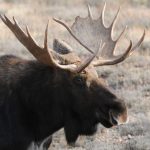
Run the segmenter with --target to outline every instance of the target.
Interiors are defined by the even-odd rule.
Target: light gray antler
[[[84,47],[89,51],[92,53],[98,50],[100,41],[101,41],[106,44],[105,45],[103,49],[102,48],[99,54],[99,60],[96,60],[92,62],[94,66],[108,65],[112,65],[123,61],[124,60],[130,55],[131,55],[134,50],[139,47],[143,40],[144,40],[145,34],[145,30],[144,32],[140,39],[135,46],[132,47],[132,41],[130,41],[130,43],[126,50],[123,54],[116,56],[114,54],[115,47],[119,40],[122,36],[126,29],[126,26],[123,30],[117,39],[115,40],[112,39],[113,32],[114,28],[120,9],[120,7],[118,10],[110,26],[108,27],[105,26],[104,17],[105,10],[106,6],[106,3],[105,3],[100,17],[96,20],[93,19],[89,5],[88,7],[88,15],[86,18],[76,17],[75,21],[71,27],[68,27],[68,25],[61,21],[57,19],[54,19],[55,21],[64,26],[75,39]]]

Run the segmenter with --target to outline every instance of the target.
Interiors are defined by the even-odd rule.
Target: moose
[[[25,150],[29,149],[32,142],[37,143],[37,145],[47,137],[50,145],[52,134],[61,128],[64,128],[67,144],[74,145],[79,135],[93,135],[97,130],[97,126],[99,122],[106,128],[126,123],[128,120],[128,116],[127,107],[124,100],[118,97],[109,89],[98,75],[95,68],[99,66],[114,65],[123,61],[127,58],[140,46],[144,39],[145,35],[145,30],[138,41],[134,46],[130,40],[130,42],[125,51],[125,52],[119,55],[114,55],[116,45],[124,33],[126,28],[121,33],[115,41],[112,36],[116,20],[120,11],[118,10],[110,26],[106,27],[104,20],[104,16],[106,4],[105,4],[99,18],[94,20],[89,5],[88,8],[88,14],[86,18],[77,17],[71,27],[59,19],[54,18],[55,21],[67,29],[73,38],[83,46],[90,54],[87,59],[83,60],[79,57],[67,43],[61,40],[55,39],[53,43],[53,49],[48,48],[48,41],[47,37],[48,33],[48,23],[46,27],[44,39],[44,47],[39,46],[31,35],[27,26],[25,31],[21,28],[14,17],[12,22],[5,14],[0,16],[2,21],[12,32],[16,37],[37,60],[26,60],[13,55],[5,55],[0,57],[0,150]],[[43,146],[43,149],[48,149],[48,146]]]

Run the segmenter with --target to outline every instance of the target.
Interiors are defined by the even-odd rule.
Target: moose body
[[[123,54],[116,56],[114,54],[115,47],[119,39],[122,35],[124,31],[122,32],[117,40],[113,40],[112,37],[113,27],[118,14],[118,12],[109,28],[106,28],[104,24],[104,16],[105,4],[101,16],[98,20],[93,20],[89,6],[88,9],[88,17],[84,18],[77,17],[70,29],[66,24],[59,20],[55,19],[54,20],[65,27],[74,38],[92,54],[89,58],[83,61],[73,52],[71,47],[62,41],[54,40],[53,50],[48,48],[47,42],[48,24],[45,31],[44,46],[43,48],[37,45],[37,44],[31,35],[28,28],[26,26],[26,32],[23,31],[14,18],[12,23],[6,16],[1,16],[1,19],[4,23],[14,34],[17,38],[29,51],[38,60],[24,60],[15,56],[8,55],[0,57],[0,150],[27,150],[32,142],[39,143],[59,129],[64,128],[66,139],[69,144],[74,144],[79,135],[91,135],[95,133],[97,129],[97,124],[100,123],[106,127],[109,128],[115,125],[119,125],[127,122],[127,109],[124,101],[111,92],[98,76],[95,67],[105,65],[113,65],[121,62],[131,55],[136,48],[138,48],[144,39],[145,31],[136,46],[132,46],[131,40],[127,49]],[[51,136],[46,142],[51,143]],[[44,145],[43,150],[48,149],[48,147]],[[86,32],[89,37],[84,37]],[[98,60],[94,59],[98,56]],[[93,39],[92,42],[89,40]]]

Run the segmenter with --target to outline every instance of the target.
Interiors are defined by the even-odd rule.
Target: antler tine
[[[75,35],[70,28],[69,26],[68,28],[68,25],[62,21],[58,20],[60,19],[53,18],[54,21],[60,24],[66,28],[73,38],[77,40],[83,47],[93,54],[94,54],[94,52],[81,42],[77,37],[76,35],[75,37]]]
[[[101,13],[100,18],[99,18],[102,23],[102,24],[105,28],[105,22],[104,18],[106,6],[106,2],[105,2]]]
[[[2,15],[0,13],[0,17],[3,22],[6,23],[6,22]]]
[[[30,33],[28,26],[26,26],[26,32],[30,41],[32,41],[36,46],[37,44],[36,42]],[[28,48],[28,45],[24,46]],[[33,52],[29,49],[29,50],[31,53]]]
[[[49,55],[50,59],[51,60],[54,65],[55,63],[55,66],[59,66],[57,67],[67,70],[65,69],[69,69],[68,68],[67,64],[65,67],[65,65],[61,65],[58,63],[56,62],[58,61],[55,61],[51,53],[48,48],[48,33],[49,19],[45,29],[44,43],[44,50],[47,51],[48,55]],[[75,67],[75,65],[70,65],[69,67],[73,68],[72,71],[74,71]]]
[[[130,54],[130,55],[140,46],[144,39],[145,35],[145,28],[144,31],[141,37],[137,43],[138,44],[134,44],[136,45],[131,49]]]
[[[114,28],[114,27],[116,23],[120,10],[121,7],[120,6],[111,24],[109,28],[111,32],[111,37],[112,39]]]
[[[117,58],[113,61],[112,62],[111,66],[112,65],[113,65],[121,62],[126,59],[129,55],[132,47],[132,41],[130,39],[130,43],[126,51],[122,54],[118,56],[113,56]]]
[[[33,43],[36,48],[37,49],[41,48],[37,45],[37,44],[36,42],[30,34],[30,33],[27,26],[26,27],[27,34],[24,32],[18,24],[18,23],[14,17],[13,18],[14,24],[9,20],[7,16],[4,15],[4,18],[1,16],[1,20],[3,18],[3,20],[2,20],[14,34],[21,43],[34,55],[35,54],[33,54],[35,50],[32,51],[30,48],[30,46],[29,42],[32,41],[32,45]]]
[[[49,19],[45,30],[44,45],[44,49],[48,49],[48,39],[47,41],[48,35],[48,31]]]
[[[88,17],[92,19],[93,17],[91,11],[90,5],[88,4],[87,3],[88,13]]]

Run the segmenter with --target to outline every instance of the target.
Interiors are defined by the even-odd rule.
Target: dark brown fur
[[[112,110],[116,114],[124,114],[126,119],[127,112],[126,111],[126,107],[123,101],[119,99],[104,86],[98,77],[94,68],[89,66],[85,71],[79,74],[74,74],[69,71],[67,71],[57,68],[52,68],[36,61],[26,61],[14,56],[2,56],[0,59],[0,150],[26,150],[33,140],[36,142],[41,141],[45,138],[61,128],[64,127],[66,138],[68,143],[74,143],[79,135],[91,135],[96,132],[97,124],[100,123],[109,128],[114,125],[110,121],[109,111]]]

